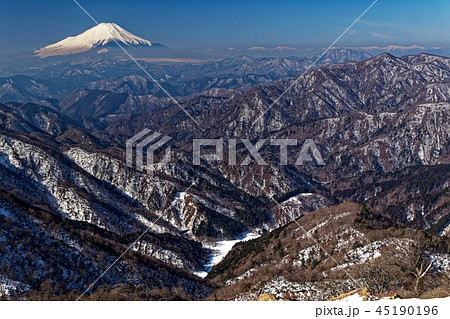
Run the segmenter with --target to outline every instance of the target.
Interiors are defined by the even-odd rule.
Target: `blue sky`
[[[348,1],[341,0],[291,1],[245,1],[188,1],[168,0],[164,1],[108,0],[78,0],[99,22],[115,22],[131,32],[155,42],[159,42],[176,49],[195,50],[234,48],[289,46],[302,49],[324,47],[333,42],[373,1],[360,0]],[[380,0],[340,41],[337,46],[397,45],[450,46],[450,0]],[[56,0],[34,1],[18,0],[10,1],[0,0],[0,52],[11,52],[32,49],[56,42],[70,35],[75,35],[95,25],[72,0]]]

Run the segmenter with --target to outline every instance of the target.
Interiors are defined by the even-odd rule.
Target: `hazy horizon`
[[[154,42],[162,43],[173,49],[209,54],[232,55],[263,55],[267,56],[304,55],[315,53],[333,42],[373,1],[318,1],[311,3],[304,1],[283,1],[276,4],[265,1],[230,1],[226,3],[213,3],[198,1],[189,2],[175,1],[168,3],[129,1],[107,1],[102,0],[94,2],[78,1],[100,22],[115,22],[125,29],[139,36]],[[420,1],[380,1],[340,39],[336,46],[341,47],[384,46],[392,45],[433,47],[438,46],[447,47],[449,43],[447,34],[450,29],[450,23],[447,18],[450,12],[450,2],[441,0],[434,1],[432,6]],[[41,3],[23,0],[11,2],[0,0],[1,13],[0,46],[0,54],[33,50],[78,34],[96,25],[73,1],[58,1],[52,0]]]

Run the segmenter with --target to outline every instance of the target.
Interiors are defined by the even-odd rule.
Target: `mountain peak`
[[[117,42],[122,45],[127,46],[150,46],[153,44],[148,40],[144,39],[135,35],[116,24],[111,22],[103,22],[91,28],[76,36],[66,38],[60,41],[37,50],[34,52],[41,58],[58,55],[64,55],[84,52],[96,47],[103,46],[112,43]]]

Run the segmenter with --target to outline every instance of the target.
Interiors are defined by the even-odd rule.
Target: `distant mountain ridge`
[[[114,23],[101,23],[93,27],[76,36],[66,38],[56,43],[44,47],[35,51],[36,55],[42,58],[59,55],[65,55],[84,52],[95,48],[104,47],[110,44],[118,43],[124,46],[153,46],[152,42],[137,36],[127,31]],[[108,48],[102,48],[103,52],[107,52]]]
[[[413,55],[424,53],[444,56],[448,56],[449,52],[448,49],[440,46],[435,46],[429,47],[415,44],[413,45],[405,46],[401,45],[373,46],[351,47],[345,47],[345,49],[355,50],[361,52],[366,52],[371,54],[376,55],[387,52],[391,54],[396,56]]]
[[[44,65],[40,68],[30,67],[14,71],[20,74],[7,72],[11,75],[0,77],[0,102],[4,103],[12,101],[42,103],[41,100],[51,98],[60,99],[84,89],[108,91],[115,93],[128,93],[131,100],[150,100],[159,105],[164,104],[168,97],[133,61],[118,58],[114,55],[109,55],[113,50],[109,46],[110,52],[100,54],[87,52],[71,55],[66,57],[56,56],[49,58],[57,60],[36,59]],[[164,64],[141,61],[139,63],[172,95],[178,97],[185,97],[201,94],[220,94],[227,94],[231,91],[244,91],[256,85],[268,85],[280,80],[286,80],[294,77],[301,73],[317,59],[316,54],[305,57],[269,58],[257,58],[246,56],[225,59],[205,61],[200,63],[168,63]],[[369,53],[359,52],[345,49],[331,50],[318,61],[313,68],[332,63],[343,63],[349,61],[360,61],[373,57]],[[137,109],[146,110],[154,109],[138,105]],[[120,49],[115,48],[114,54],[124,54]],[[157,44],[153,43],[153,49],[161,50],[165,48],[156,48]],[[162,101],[154,101],[155,97]]]

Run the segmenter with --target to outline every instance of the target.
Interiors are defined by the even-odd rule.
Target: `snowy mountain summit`
[[[59,55],[64,55],[83,52],[99,47],[103,47],[116,42],[124,46],[152,46],[152,42],[149,41],[135,35],[127,31],[114,23],[101,23],[96,26],[91,28],[76,36],[68,37],[63,40],[34,51],[40,58]],[[99,53],[108,51],[108,48],[103,48]]]

